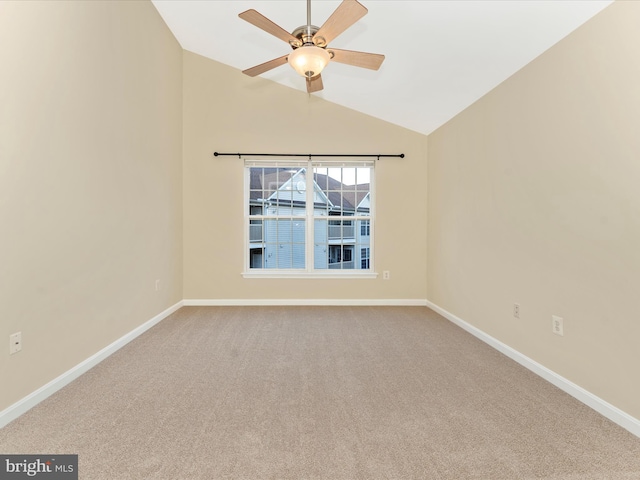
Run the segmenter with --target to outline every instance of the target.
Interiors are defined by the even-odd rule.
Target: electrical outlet
[[[18,333],[11,334],[10,337],[10,355],[12,355],[22,350],[22,343],[21,332],[16,332]]]
[[[155,284],[155,290],[158,291],[160,290],[160,279],[156,279]]]
[[[516,303],[514,303],[513,306],[513,314],[514,318],[520,318],[520,305]]]
[[[383,271],[383,279],[385,280],[389,280],[390,278],[390,271]]]
[[[563,318],[558,316],[552,315],[552,329],[553,333],[562,336],[564,335],[563,330]]]

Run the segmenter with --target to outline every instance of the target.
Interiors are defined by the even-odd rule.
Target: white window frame
[[[244,260],[244,268],[242,274],[243,278],[353,278],[372,279],[377,278],[378,274],[374,268],[374,239],[376,207],[374,203],[376,198],[375,189],[375,160],[352,161],[294,160],[250,160],[246,159],[243,171],[244,185],[243,192],[244,200],[243,204],[244,212],[244,238],[243,242]],[[307,212],[304,217],[306,222],[305,243],[305,257],[306,269],[296,269],[250,268],[250,167],[279,168],[306,168],[306,172],[313,172],[313,168],[322,167],[332,168],[345,167],[363,168],[367,167],[371,169],[370,182],[370,214],[364,218],[357,215],[347,217],[351,220],[369,220],[369,270],[353,269],[315,269],[313,264],[314,242],[308,240],[314,238],[314,222],[313,207],[309,210],[308,206],[314,204],[314,175],[306,174],[306,198]],[[342,216],[335,219],[343,219],[346,217]]]

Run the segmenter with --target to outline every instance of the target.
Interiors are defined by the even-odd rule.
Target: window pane
[[[306,265],[305,264],[305,244],[292,244],[292,268],[297,269],[304,269]]]
[[[315,182],[319,188],[323,191],[328,191],[328,172],[326,168],[314,168],[314,178]]]
[[[249,169],[250,184],[249,195],[249,216],[261,215],[270,216],[304,216],[306,211],[306,169],[294,168],[274,168],[253,167]]]
[[[337,183],[340,184],[342,183],[342,168],[337,168],[333,167],[327,169],[327,174],[330,178],[330,182],[332,180]]]
[[[263,248],[252,248],[250,251],[250,268],[264,268],[263,261],[263,256],[264,252]]]
[[[319,269],[327,269],[328,240],[328,224],[327,220],[322,220],[316,219],[314,222],[314,268]]]
[[[324,208],[320,207],[318,198],[319,194],[326,198],[327,204],[327,210],[339,215],[349,214],[370,215],[370,190],[371,168],[367,167],[343,167],[339,168],[335,167],[328,168],[324,167],[316,167],[314,171],[315,188],[320,192],[315,198],[316,208],[315,215],[320,216],[324,215]]]
[[[259,265],[251,259],[251,268],[298,269],[305,269],[305,238],[306,232],[305,221],[301,219],[265,219],[263,222],[264,259],[261,265]]]
[[[360,235],[361,231],[369,232],[369,221],[353,220],[343,217],[336,217],[332,219],[314,219],[314,269],[346,270],[353,269],[369,269],[369,259],[370,237],[366,235]],[[366,261],[362,262],[363,254]]]
[[[250,220],[250,243],[262,243],[263,241],[262,220]]]

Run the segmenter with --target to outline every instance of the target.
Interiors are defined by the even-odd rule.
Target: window
[[[331,163],[310,161],[300,162],[252,162],[246,161],[245,200],[246,247],[245,274],[263,276],[283,275],[320,276],[330,274],[364,276],[371,271],[372,246],[373,162],[343,163]]]
[[[361,222],[360,233],[361,236],[370,236],[370,224],[368,220],[367,221],[363,221]]]
[[[370,264],[369,259],[370,250],[367,246],[367,248],[362,248],[361,251],[361,268],[364,269],[368,269]]]

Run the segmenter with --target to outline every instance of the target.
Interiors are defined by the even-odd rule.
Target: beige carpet
[[[640,440],[424,307],[185,307],[19,419],[0,430],[0,453],[78,453],[81,479],[431,479],[558,479],[640,479]]]

